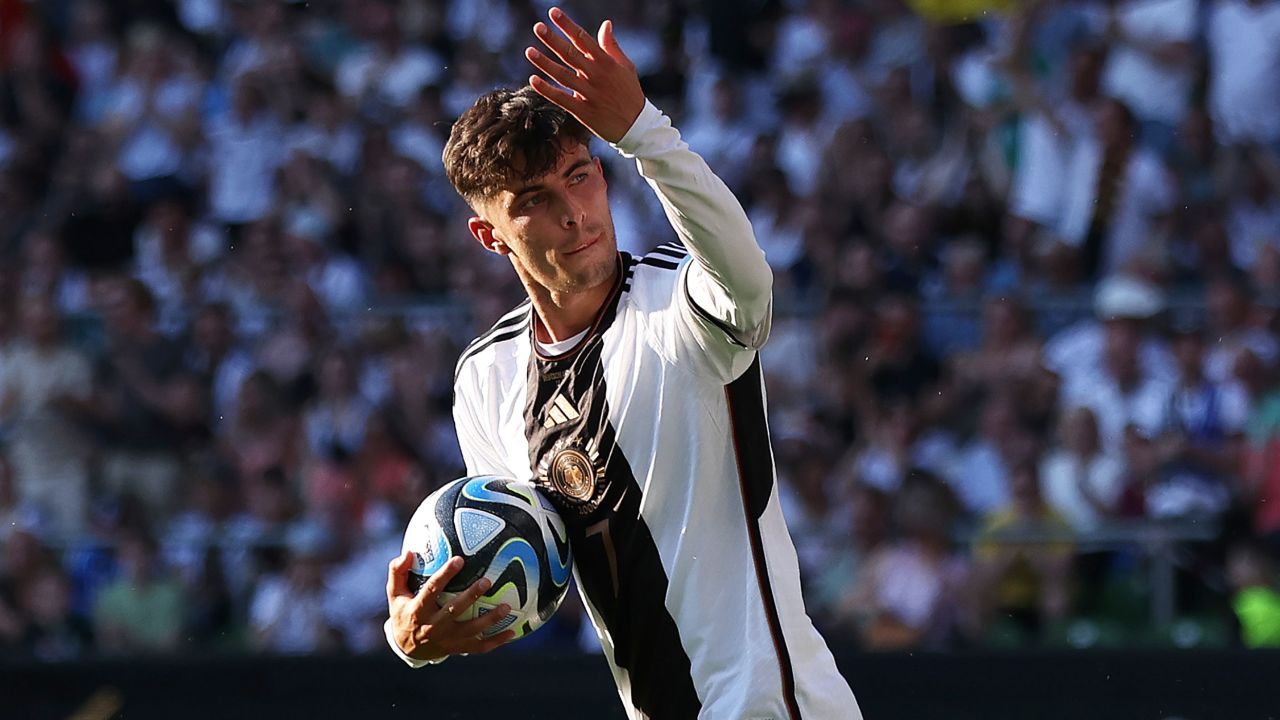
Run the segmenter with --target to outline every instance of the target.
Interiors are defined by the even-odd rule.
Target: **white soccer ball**
[[[565,525],[553,506],[531,482],[496,476],[476,476],[454,480],[426,497],[412,517],[405,534],[403,548],[414,553],[415,559],[409,575],[410,587],[415,593],[454,556],[463,556],[465,564],[436,598],[441,607],[483,577],[492,582],[490,589],[456,619],[462,622],[492,612],[499,604],[506,603],[511,609],[507,616],[483,632],[489,637],[511,628],[517,638],[527,635],[547,621],[563,601],[571,578],[572,559]]]

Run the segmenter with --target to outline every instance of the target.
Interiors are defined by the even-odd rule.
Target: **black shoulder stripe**
[[[498,334],[489,334],[484,341],[479,344],[474,344],[465,351],[459,359],[455,369],[454,380],[456,384],[464,363],[469,359],[494,344],[517,337],[526,331],[529,316],[525,315],[521,317],[518,325]]]
[[[665,246],[659,246],[651,251],[649,255],[657,254],[678,259],[682,259],[688,255],[688,252],[682,248],[673,248]]]
[[[530,301],[526,299],[505,315],[496,323],[482,334],[470,342],[464,349],[462,354],[464,355],[474,347],[478,346],[496,333],[520,323],[527,318]]]
[[[647,256],[637,264],[652,266],[670,270],[677,270],[680,263]]]

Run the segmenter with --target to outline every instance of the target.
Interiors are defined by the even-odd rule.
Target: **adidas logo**
[[[547,416],[544,422],[544,427],[548,429],[576,420],[580,418],[580,414],[568,400],[561,394],[557,393],[551,403],[547,412]]]

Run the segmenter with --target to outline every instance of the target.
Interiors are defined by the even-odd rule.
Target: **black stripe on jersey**
[[[531,315],[527,312],[502,322],[471,343],[463,352],[456,365],[454,379],[456,383],[464,362],[492,345],[518,336],[526,332]]]
[[[759,521],[771,496],[774,480],[774,468],[763,393],[759,355],[740,377],[724,387],[730,418],[730,428],[739,471],[739,481],[753,562],[771,636],[778,658],[783,694],[790,720],[800,720],[799,704],[796,696],[794,670],[786,643],[769,576]]]
[[[535,357],[530,362],[525,418],[533,477],[559,511],[568,530],[581,589],[603,621],[614,646],[614,662],[630,674],[630,704],[646,718],[696,718],[702,708],[693,681],[690,660],[681,643],[676,622],[664,605],[669,583],[653,535],[641,515],[642,492],[627,458],[618,446],[616,430],[610,421],[602,356],[603,332],[613,320],[618,293],[578,353],[554,359]],[[565,410],[566,402],[578,416],[571,420]]]
[[[742,348],[748,347],[736,336],[736,330],[722,320],[712,315],[698,304],[693,298],[688,286],[688,276],[686,275],[684,283],[684,290],[687,300],[694,311],[699,317],[718,328],[726,337],[730,342]]]
[[[621,252],[623,267],[623,280],[621,292],[629,292],[631,284],[631,280],[634,274],[636,265],[638,264],[638,260],[628,252]]]
[[[669,270],[673,270],[678,269],[680,263],[650,256],[647,256],[640,260],[638,264],[653,266]]]
[[[531,301],[526,299],[504,315],[491,327],[471,342],[464,350],[464,354],[473,347],[483,342],[490,336],[504,329],[517,324],[526,319]]]
[[[492,326],[483,333],[471,341],[464,349],[460,355],[467,356],[471,350],[487,340],[488,338],[504,329],[520,323],[528,317],[528,311],[531,301],[526,299],[504,315]]]
[[[688,252],[682,248],[676,248],[665,246],[658,246],[652,250],[650,254],[659,254],[678,259],[682,259],[688,256]]]

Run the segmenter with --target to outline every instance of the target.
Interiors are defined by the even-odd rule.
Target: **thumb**
[[[601,25],[598,32],[598,41],[602,49],[611,57],[615,60],[624,64],[630,64],[629,58],[625,55],[616,38],[611,20],[605,20]]]
[[[395,597],[412,595],[408,585],[408,572],[412,565],[414,554],[410,551],[403,551],[400,556],[391,561],[388,575],[387,592],[389,601]]]

